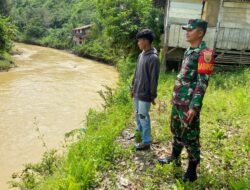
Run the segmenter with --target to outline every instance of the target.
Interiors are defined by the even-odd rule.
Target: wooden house
[[[175,62],[180,62],[184,51],[188,46],[188,44],[185,39],[185,32],[182,28],[182,25],[185,25],[189,19],[199,18],[208,21],[208,28],[204,40],[207,43],[208,47],[214,49],[216,56],[216,62],[226,64],[250,64],[250,0],[177,0],[155,0],[158,4],[164,1],[165,5],[164,38],[164,61],[169,69],[173,63],[178,64]]]
[[[89,31],[92,26],[93,25],[85,25],[77,28],[75,28],[72,30],[73,34],[73,41],[75,45],[78,45],[83,44],[85,39],[88,34]]]

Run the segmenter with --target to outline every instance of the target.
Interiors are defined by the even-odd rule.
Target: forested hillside
[[[9,69],[12,65],[11,65],[12,63],[9,53],[12,47],[12,39],[14,36],[16,32],[16,30],[14,26],[10,21],[10,20],[7,16],[9,12],[8,11],[7,1],[3,0],[1,0],[0,3],[1,7],[0,5],[0,71],[3,70]]]
[[[135,35],[139,29],[146,27],[153,28],[156,34],[158,40],[156,42],[158,47],[160,33],[162,30],[163,11],[153,6],[152,2],[148,0],[132,1],[112,1],[106,0],[102,1],[92,0],[94,1],[82,0],[47,0],[43,1],[35,0],[11,0],[8,4],[10,11],[9,15],[19,30],[20,34],[17,39],[17,40],[25,42],[39,44],[52,47],[64,49],[70,49],[80,55],[93,58],[110,63],[114,63],[114,60],[121,56],[127,56],[128,53],[135,52]],[[87,24],[92,24],[93,26],[91,33],[85,44],[80,46],[73,46],[72,39],[72,29]]]
[[[156,35],[155,45],[159,48],[160,40],[160,35],[163,31],[163,10],[153,6],[153,3],[149,0],[131,1],[123,1],[119,0],[115,1],[106,0],[100,1],[95,0],[91,1],[85,0],[46,0],[42,1],[38,0],[1,0],[0,13],[4,18],[11,18],[7,19],[16,26],[19,33],[15,36],[15,40],[28,43],[32,43],[62,49],[68,49],[79,55],[97,59],[105,62],[114,64],[122,57],[130,55],[137,54],[137,50],[135,40],[135,35],[139,29],[146,27],[153,29]],[[90,35],[84,45],[78,46],[73,46],[72,35],[72,29],[87,24],[93,25]]]
[[[18,40],[27,42],[34,43],[60,48],[67,48],[71,47],[72,43],[71,38],[71,32],[73,28],[82,25],[91,23],[96,21],[96,1],[78,0],[47,0],[43,1],[35,0],[11,0],[9,4],[10,12],[10,16],[18,28],[20,33]]]

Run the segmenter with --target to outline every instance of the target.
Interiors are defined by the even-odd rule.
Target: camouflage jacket
[[[212,72],[214,63],[214,55],[213,51],[207,48],[205,42],[202,42],[198,48],[189,48],[185,51],[183,60],[179,74],[177,76],[173,92],[172,103],[176,105],[185,105],[189,106],[189,109],[194,109],[199,112],[202,106],[202,102],[207,86],[208,86],[209,76]]]

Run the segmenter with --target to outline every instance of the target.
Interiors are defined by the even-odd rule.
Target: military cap
[[[187,25],[183,26],[182,27],[183,30],[192,30],[198,28],[198,27],[203,29],[204,31],[205,32],[206,32],[208,24],[208,22],[200,19],[191,19],[189,20]]]

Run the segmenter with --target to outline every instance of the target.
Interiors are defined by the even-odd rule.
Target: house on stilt
[[[72,33],[73,37],[73,41],[75,45],[80,45],[84,43],[85,39],[88,34],[89,30],[91,29],[92,25],[83,25],[85,26],[78,27],[73,29],[72,31],[73,35]]]
[[[208,29],[204,40],[207,43],[208,47],[214,49],[216,56],[215,63],[230,64],[246,64],[250,65],[250,0],[173,0],[153,0],[158,4],[165,7],[164,34],[164,62],[169,69],[171,69],[177,65],[181,60],[184,52],[188,45],[185,39],[185,32],[182,28],[182,25],[185,25],[189,19],[199,18],[208,21]]]

